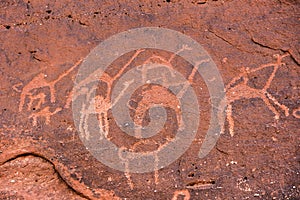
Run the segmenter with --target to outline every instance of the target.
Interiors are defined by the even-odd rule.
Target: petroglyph
[[[151,48],[162,50],[176,54],[197,68],[182,69],[182,71],[189,73],[196,70],[201,74],[212,95],[224,97],[224,86],[217,68],[205,50],[195,41],[181,33],[172,30],[156,28],[141,28],[119,34],[104,41],[92,52],[80,68],[79,73],[75,81],[73,103],[74,122],[78,125],[83,121],[81,110],[87,109],[92,100],[83,97],[76,98],[77,92],[80,92],[82,87],[92,87],[97,84],[100,78],[101,85],[105,83],[105,78],[101,77],[109,65],[120,56],[136,49]],[[136,80],[126,91],[126,95],[121,96],[120,101],[109,110],[108,114],[112,113],[114,116],[114,122],[122,131],[133,137],[135,136],[134,131],[137,127],[131,116],[132,112],[126,106],[135,89],[140,89],[145,84],[160,85],[169,90],[180,100],[183,120],[185,124],[184,130],[176,130],[171,142],[168,143],[168,147],[162,148],[157,155],[169,159],[160,159],[155,161],[155,152],[144,154],[137,152],[132,153],[127,150],[124,151],[122,158],[128,158],[134,156],[135,158],[129,162],[129,169],[130,173],[146,173],[154,171],[153,163],[157,163],[159,169],[167,166],[184,154],[192,143],[197,134],[199,118],[199,108],[196,91],[192,89],[193,83],[187,80],[187,73],[179,73],[181,70],[173,70],[179,79],[174,78],[170,83],[165,77],[153,76],[164,81],[171,84],[167,87],[159,81],[153,81],[147,82],[148,73],[144,76],[146,81],[136,79],[135,77],[142,77],[141,72],[144,66],[142,66],[140,71],[129,69],[117,82],[112,91],[112,102],[124,88],[123,82],[129,82],[133,79]],[[99,161],[109,167],[125,172],[124,160],[117,156],[120,147],[112,142],[112,137],[110,138],[103,137],[103,140],[98,140],[99,129],[96,114],[89,114],[88,126],[91,136],[89,142],[85,137],[85,133],[80,133],[81,138],[90,152],[94,154]],[[144,138],[151,138],[153,134],[162,129],[167,119],[170,110],[166,109],[156,109],[160,105],[155,105],[148,109],[151,119],[148,125],[143,127],[142,134]],[[220,129],[215,117],[216,113],[215,110],[211,114],[212,124],[209,128],[208,133],[208,137],[216,138],[214,134],[214,129]],[[165,43],[161,34],[167,34],[173,36],[169,38],[175,41],[171,43]],[[190,48],[190,52],[184,52],[178,53],[183,43]],[[154,59],[159,60],[157,57],[152,59],[149,63],[167,69],[172,69],[172,67],[167,67],[163,64],[152,63]],[[218,107],[218,101],[212,101],[213,107]],[[101,92],[108,91],[107,86],[102,88]],[[204,63],[206,59],[208,62],[200,66],[197,62]],[[216,81],[212,83],[208,82],[214,77]],[[82,124],[80,125],[85,132],[86,127]],[[95,96],[95,92],[92,92],[91,99]],[[161,70],[152,70],[159,74]],[[110,119],[103,119],[108,123]],[[110,129],[106,126],[101,129]],[[97,148],[99,143],[102,148]],[[184,89],[178,94],[178,90]],[[126,42],[124,44],[124,38],[126,38]],[[108,51],[111,47],[113,51]],[[204,148],[209,152],[209,148]],[[107,136],[110,137],[111,131]],[[152,31],[144,31],[149,29]],[[208,68],[208,72],[204,71]],[[148,106],[144,106],[143,110]]]
[[[143,83],[148,83],[142,89],[149,87],[149,90],[142,90],[141,99],[137,104],[133,118],[134,123],[141,126],[146,113],[154,105],[160,105],[170,108],[175,111],[177,121],[179,128],[184,126],[181,117],[181,110],[179,101],[185,94],[189,86],[191,86],[200,65],[205,62],[209,62],[209,60],[203,60],[194,65],[190,73],[184,81],[175,81],[171,79],[175,76],[175,66],[171,63],[175,56],[175,52],[168,60],[160,56],[153,55],[144,62],[138,70],[141,70],[142,74]],[[84,138],[88,140],[90,138],[89,129],[89,116],[95,113],[98,117],[98,125],[100,129],[100,141],[104,138],[110,140],[109,135],[110,125],[108,119],[108,111],[114,107],[121,97],[125,95],[127,90],[134,79],[123,83],[124,84],[113,103],[111,97],[113,84],[124,73],[126,69],[132,62],[143,50],[138,50],[124,66],[119,70],[117,74],[113,77],[101,69],[96,70],[95,73],[100,72],[101,76],[96,79],[106,84],[106,92],[105,96],[95,94],[97,90],[97,86],[88,89],[88,84],[97,81],[91,76],[98,76],[93,73],[88,75],[85,79],[81,81],[75,86],[77,92],[73,94],[73,100],[84,95],[86,100],[92,100],[82,105],[80,116],[80,122],[79,129]],[[230,127],[230,134],[233,135],[234,123],[232,119],[232,103],[243,98],[261,98],[275,115],[275,119],[279,119],[279,113],[269,101],[284,110],[286,115],[290,113],[287,107],[279,103],[267,90],[270,86],[271,82],[274,78],[279,67],[284,64],[280,61],[287,55],[282,56],[277,56],[277,62],[261,66],[258,68],[250,70],[244,68],[241,74],[233,79],[226,89],[228,101],[227,113],[227,117]],[[129,187],[133,189],[134,185],[130,174],[133,168],[133,161],[143,156],[147,156],[153,160],[154,178],[155,185],[159,183],[159,170],[161,167],[159,157],[159,152],[163,150],[172,140],[172,138],[166,138],[166,142],[158,147],[153,151],[140,152],[135,153],[137,147],[147,144],[158,144],[151,139],[141,140],[134,144],[129,148],[122,147],[118,148],[118,156],[124,165],[124,171]],[[274,69],[263,89],[258,89],[248,86],[248,74],[268,67],[273,67]],[[162,77],[158,77],[162,82],[163,87],[147,82],[150,70],[155,70],[158,66],[167,69],[167,73],[161,73]],[[169,91],[169,87],[180,86],[180,90],[175,94]],[[70,100],[67,100],[66,107],[70,107]],[[189,199],[189,195],[185,194],[185,198]],[[178,51],[188,49],[185,47]],[[158,63],[163,65],[150,65]],[[128,104],[126,105],[130,108],[134,108]],[[165,97],[160,99],[162,95]],[[168,99],[163,101],[161,99]]]
[[[179,196],[184,196],[184,200],[189,200],[190,199],[190,195],[189,191],[185,189],[186,190],[179,190],[175,191],[173,196],[172,200],[177,200]]]
[[[146,112],[151,106],[156,105],[161,105],[165,107],[168,107],[174,110],[176,114],[177,120],[178,125],[179,123],[179,127],[183,127],[183,123],[181,114],[180,103],[176,96],[174,95],[169,91],[165,88],[157,85],[153,85],[150,90],[143,90],[141,96],[142,96],[142,100],[138,103],[138,107],[134,108],[128,104],[128,107],[135,109],[135,113],[133,121],[134,121],[136,125],[141,128],[143,120],[145,117]],[[136,133],[137,137],[141,139],[141,135],[140,133]],[[137,129],[138,132],[142,129]],[[165,98],[160,98],[163,96]]]
[[[105,71],[99,79],[107,85],[106,98],[100,95],[96,95],[96,97],[90,101],[88,106],[84,104],[81,110],[80,124],[79,128],[84,127],[84,131],[80,130],[81,133],[85,133],[84,138],[89,139],[88,121],[91,114],[97,114],[99,118],[98,120],[100,131],[100,135],[99,139],[103,139],[103,136],[107,138],[109,130],[109,124],[107,115],[109,109],[111,109],[124,94],[126,90],[133,81],[130,81],[124,84],[124,88],[114,102],[111,102],[111,96],[112,86],[115,80],[119,78],[125,70],[141,52],[145,50],[138,50],[126,64],[119,71],[113,78],[108,74]],[[97,87],[93,87],[87,93],[86,99],[90,99],[92,94],[96,91]],[[78,97],[78,96],[83,94],[85,90],[85,87],[83,87],[83,92],[78,92],[73,99]],[[89,80],[84,80],[85,82]]]
[[[148,82],[147,77],[148,71],[155,69],[156,69],[160,66],[156,65],[152,65],[150,64],[156,63],[161,64],[169,69],[168,70],[168,71],[171,75],[171,77],[175,77],[174,71],[175,72],[176,72],[175,68],[172,62],[174,60],[175,56],[184,51],[190,50],[192,49],[185,45],[183,45],[181,49],[180,49],[175,53],[172,54],[169,59],[156,55],[153,55],[146,60],[138,69],[142,71],[142,78],[143,82]],[[194,77],[197,72],[199,66],[204,63],[209,62],[209,58],[204,60],[198,61],[194,66],[191,73],[188,77],[184,82],[181,82],[177,80],[173,80],[173,82],[171,78],[167,78],[170,76],[167,74],[163,73],[161,74],[163,78],[162,80],[163,84],[164,85],[168,88],[174,86],[178,86],[180,85],[184,87],[181,90],[178,94],[176,94],[177,98],[182,98],[188,87],[188,86],[192,84]],[[157,78],[161,80],[161,77]],[[149,64],[151,65],[146,65]]]
[[[286,54],[282,55],[274,55],[278,61],[275,63],[271,63],[263,65],[254,69],[245,68],[243,67],[241,72],[238,76],[233,78],[231,82],[227,85],[226,90],[227,104],[226,115],[229,125],[229,132],[232,137],[234,134],[234,121],[232,115],[232,104],[236,101],[242,99],[247,99],[258,98],[262,99],[268,108],[273,112],[275,120],[278,120],[280,116],[279,112],[276,109],[271,103],[271,102],[276,105],[284,111],[286,117],[289,115],[289,108],[284,105],[280,103],[267,91],[270,86],[272,81],[275,77],[276,73],[280,66],[283,66],[282,59],[290,54]],[[265,85],[262,89],[258,89],[248,86],[249,74],[269,67],[273,67],[273,70]]]
[[[30,100],[28,104],[28,106],[27,110],[31,110],[32,109],[37,110],[41,108],[41,105],[45,103],[45,101],[46,95],[43,93],[37,93],[39,94],[29,96]],[[37,102],[36,104],[33,108],[33,105],[36,100]]]
[[[168,75],[164,75],[162,72],[162,77],[159,77],[166,87],[161,86],[157,85],[144,85],[142,89],[141,95],[142,99],[137,103],[137,107],[132,107],[128,102],[127,106],[130,108],[135,110],[135,113],[133,117],[133,120],[136,125],[141,126],[145,115],[151,106],[159,105],[170,108],[175,111],[176,115],[177,123],[180,130],[184,125],[182,120],[180,103],[179,99],[184,95],[188,88],[192,83],[199,66],[203,63],[209,60],[204,60],[199,62],[194,66],[186,80],[182,82],[178,81],[173,83],[168,79]],[[160,56],[154,55],[149,58],[142,64],[140,69],[138,69],[142,71],[142,78],[145,82],[151,84],[148,80],[147,74],[149,70],[156,69],[158,65],[151,65],[154,60],[168,69],[173,77],[174,67],[171,63],[176,54],[173,54],[168,60]],[[159,174],[158,172],[159,168],[158,164],[159,162],[159,158],[158,153],[163,149],[171,142],[172,142],[172,138],[166,138],[167,142],[159,146],[155,151],[139,153],[139,155],[152,155],[154,159],[153,165],[154,171],[154,180],[155,184],[159,184]],[[123,162],[125,166],[125,176],[129,185],[132,190],[134,186],[131,179],[130,168],[130,160],[135,159],[137,155],[135,154],[126,156],[122,154],[125,147],[119,149],[119,157]],[[152,138],[147,140],[141,140],[133,145],[129,150],[130,152],[134,152],[138,146],[141,146],[147,144],[158,145]],[[167,89],[173,86],[181,86],[179,91],[176,95]],[[186,47],[178,51],[186,50],[187,47]],[[147,89],[148,86],[151,89]]]
[[[58,77],[58,78],[52,81],[47,81],[46,78],[47,77],[46,74],[42,73],[39,74],[30,81],[27,85],[23,87],[21,94],[19,106],[19,110],[20,112],[22,111],[24,106],[25,106],[26,97],[32,98],[33,96],[32,92],[37,89],[48,87],[50,91],[50,99],[51,103],[54,103],[56,100],[56,96],[55,98],[56,93],[55,86],[58,82],[69,74],[80,64],[82,60],[79,60],[76,64],[69,69]]]
[[[130,168],[129,163],[130,165],[130,160],[136,159],[138,155],[134,155],[129,154],[126,156],[125,156],[122,154],[126,151],[123,150],[128,150],[124,147],[120,147],[119,150],[118,154],[120,158],[123,162],[125,166],[125,176],[127,179],[128,184],[132,190],[134,186],[134,185],[131,179]],[[143,152],[138,156],[147,155],[152,155],[154,158],[154,164],[153,162],[154,170],[154,180],[155,184],[158,184],[159,182],[159,174],[158,172],[159,168],[158,164],[159,160],[158,153],[164,148],[168,145],[168,143],[172,141],[172,139],[168,137],[166,138],[167,142],[157,148],[157,150],[149,152]],[[152,145],[157,143],[154,140],[150,139],[148,140],[141,140],[134,144],[132,146],[128,151],[133,152],[141,145],[150,144]]]
[[[120,147],[118,153],[119,158],[122,160],[125,166],[125,170],[124,174],[127,179],[127,182],[131,190],[133,190],[134,186],[134,185],[131,178],[129,167],[129,162],[127,157],[123,157],[122,152],[128,150],[124,147]]]
[[[96,95],[94,99],[92,98],[90,103],[89,104],[89,105],[84,104],[81,110],[81,117],[80,124],[79,128],[81,133],[85,133],[84,137],[89,140],[90,134],[88,124],[89,116],[92,114],[97,114],[99,117],[98,121],[98,125],[100,130],[100,135],[99,139],[102,140],[104,136],[108,139],[109,126],[108,117],[108,110],[112,108],[118,101],[123,94],[124,96],[124,94],[126,90],[133,81],[134,80],[124,83],[124,88],[114,102],[112,104],[109,97],[104,98],[104,97],[100,95]],[[96,87],[86,93],[86,98],[91,98],[92,93],[96,90]],[[82,130],[82,127],[84,127],[84,130]]]
[[[32,119],[33,126],[36,126],[38,117],[43,117],[46,119],[44,123],[49,124],[50,122],[51,116],[62,110],[62,108],[56,108],[55,111],[51,112],[49,106],[42,108],[42,105],[46,103],[46,96],[45,92],[38,92],[38,89],[45,88],[49,88],[50,94],[50,102],[53,103],[56,101],[56,94],[55,85],[61,80],[68,75],[80,64],[82,60],[79,60],[77,63],[65,72],[61,74],[58,78],[52,81],[46,81],[47,74],[41,73],[36,76],[26,85],[21,89],[17,88],[23,84],[16,84],[13,88],[16,92],[21,92],[19,107],[20,112],[27,107],[27,110],[33,110],[33,113],[29,117],[29,119]],[[25,103],[27,98],[29,100],[27,104]]]
[[[56,108],[55,111],[51,112],[49,107],[48,106],[46,107],[41,110],[37,112],[32,113],[29,117],[29,119],[32,119],[33,126],[36,126],[37,125],[37,121],[38,117],[45,118],[45,125],[46,123],[48,125],[50,122],[51,115],[52,116],[62,110],[61,108]]]
[[[158,63],[168,67],[172,77],[175,77],[174,71],[171,69],[174,69],[174,67],[172,63],[171,63],[174,59],[176,55],[177,55],[181,52],[188,50],[192,50],[187,45],[183,45],[181,49],[171,55],[169,59],[167,59],[163,57],[157,55],[153,55],[147,59],[139,69],[142,71],[142,78],[143,82],[146,82],[147,80],[147,74],[149,70],[152,70],[157,68],[157,66],[155,65],[146,65],[149,64],[154,63]],[[166,81],[168,80],[166,76],[164,80]],[[181,84],[179,83],[178,83],[176,84]]]
[[[134,120],[135,124],[141,125],[141,123],[147,110],[149,109],[151,105],[156,104],[163,104],[163,105],[173,109],[176,113],[177,121],[180,130],[184,129],[184,123],[182,119],[181,114],[180,104],[178,99],[181,99],[186,92],[188,88],[193,82],[193,80],[197,72],[199,66],[204,63],[210,60],[201,60],[194,66],[189,76],[185,81],[171,80],[168,74],[166,74],[162,71],[161,77],[157,78],[162,80],[162,85],[164,85],[167,89],[157,86],[153,86],[151,92],[147,91],[143,91],[141,96],[143,97],[139,103],[135,113]],[[183,51],[187,50],[191,50],[187,45],[182,45],[184,46],[175,53],[171,55],[169,59],[157,55],[153,55],[146,60],[140,67],[142,74],[142,78],[143,82],[149,82],[147,77],[148,71],[159,68],[159,65],[150,65],[156,63],[162,64],[166,68],[167,68],[172,77],[175,77],[175,68],[171,62],[173,61],[176,55]],[[174,95],[174,94],[166,90],[170,88],[175,86],[180,86],[182,87],[178,93]],[[133,108],[129,104],[128,105],[129,108]],[[161,98],[163,96],[166,98]]]

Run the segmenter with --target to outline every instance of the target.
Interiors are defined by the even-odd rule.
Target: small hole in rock
[[[32,110],[36,110],[36,108],[32,108]]]
[[[46,13],[50,14],[52,11],[53,10],[46,10]]]
[[[12,27],[8,25],[5,26],[6,29],[10,29]]]
[[[79,20],[79,24],[85,26],[86,26],[86,23],[83,22]]]

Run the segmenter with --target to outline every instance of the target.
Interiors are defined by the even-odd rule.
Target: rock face
[[[44,159],[43,158],[30,155],[24,155],[11,160],[1,165],[1,198],[6,199],[27,199],[31,198],[44,199],[85,199],[82,197],[71,188],[67,186],[56,171],[53,165]]]
[[[300,41],[299,2],[291,0],[267,1],[218,1],[171,0],[159,1],[47,1],[1,0],[0,5],[0,173],[0,199],[256,199],[300,199],[299,170],[300,102]],[[103,137],[107,138],[119,148],[138,153],[158,150],[174,138],[177,129],[181,128],[180,106],[174,94],[170,90],[154,84],[148,84],[137,89],[131,96],[127,106],[131,117],[139,126],[146,126],[152,123],[150,106],[160,104],[166,108],[166,122],[159,133],[147,139],[127,135],[116,123],[111,109],[112,105],[110,97],[111,91],[123,74],[136,67],[150,62],[172,67],[190,81],[198,100],[200,113],[199,127],[196,136],[188,150],[176,160],[166,167],[147,173],[132,173],[128,170],[123,172],[111,168],[98,161],[84,145],[74,124],[72,113],[72,102],[74,83],[78,69],[90,52],[105,39],[120,32],[139,27],[158,27],[176,30],[194,39],[207,51],[216,65],[223,79],[227,98],[226,115],[224,130],[212,151],[206,157],[199,159],[198,153],[210,124],[211,97],[203,78],[198,74],[192,75],[194,67],[181,57],[166,51],[154,49],[140,50],[138,54],[133,51],[121,56],[113,62],[99,79],[96,102],[99,122],[103,132]],[[169,72],[164,72],[165,77],[173,77]],[[83,90],[79,96],[86,95],[88,91]],[[123,159],[125,167],[128,160]]]

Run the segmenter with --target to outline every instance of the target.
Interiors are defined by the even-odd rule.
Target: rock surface
[[[125,1],[93,1],[1,0],[0,5],[0,179],[0,199],[257,199],[300,199],[299,165],[300,109],[300,3],[295,0],[263,1],[215,0],[200,1],[193,0]],[[82,143],[74,125],[69,99],[79,64],[100,42],[117,33],[134,28],[147,26],[169,28],[188,35],[202,45],[216,64],[227,88],[227,95],[231,103],[227,106],[225,129],[213,150],[203,159],[198,159],[198,152],[209,125],[210,115],[209,94],[205,83],[198,74],[193,82],[201,110],[199,128],[195,139],[189,149],[177,160],[170,165],[154,173],[130,174],[111,169],[95,159]],[[109,137],[115,144],[138,151],[150,150],[166,142],[165,137],[173,137],[171,130],[176,130],[176,104],[171,102],[165,130],[155,137],[143,147],[136,145],[140,140],[123,134],[114,121],[110,121]],[[170,52],[150,50],[142,53],[128,68],[132,68],[141,64],[151,56],[156,55],[166,59],[171,56]],[[141,99],[139,93],[153,90],[150,86],[133,93],[131,115],[133,116],[139,104],[148,104],[158,99]],[[116,60],[106,72],[113,77],[134,53],[129,53]],[[181,58],[175,58],[176,69],[187,77],[193,68]],[[98,93],[104,95],[107,85],[100,83]],[[146,112],[144,119],[139,124],[149,124],[149,116]],[[168,103],[169,95],[161,95],[162,101]],[[112,113],[108,112],[107,120],[113,119]],[[279,62],[278,55],[285,56]],[[275,66],[279,67],[273,75]],[[267,64],[272,66],[263,68]]]

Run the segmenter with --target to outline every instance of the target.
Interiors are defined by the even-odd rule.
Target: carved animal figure
[[[229,131],[231,136],[235,135],[234,134],[234,121],[232,117],[232,104],[236,101],[241,99],[245,99],[260,98],[273,113],[276,120],[278,120],[280,115],[276,108],[272,105],[270,101],[271,101],[283,110],[286,116],[290,115],[289,114],[289,109],[285,105],[281,104],[267,91],[270,86],[272,81],[275,77],[276,73],[280,66],[285,64],[281,62],[283,58],[290,54],[285,54],[283,55],[275,55],[277,62],[264,65],[254,69],[242,68],[242,72],[237,77],[233,78],[226,88],[227,107],[226,111],[226,115],[229,125]],[[262,89],[257,89],[249,86],[248,83],[249,79],[248,74],[261,70],[268,67],[273,67],[273,70],[265,85]]]

